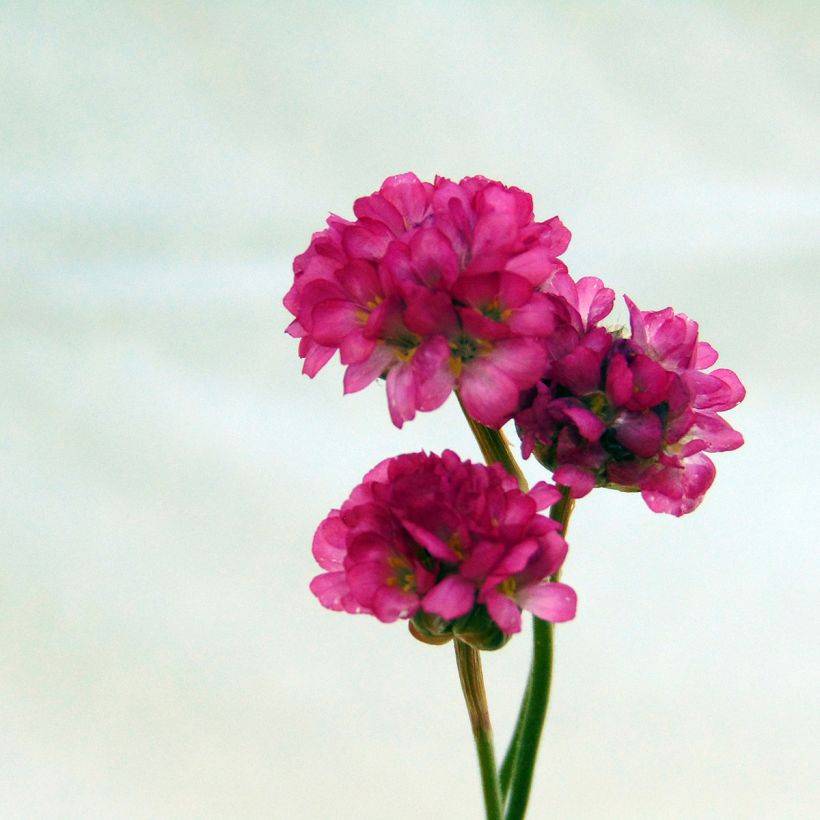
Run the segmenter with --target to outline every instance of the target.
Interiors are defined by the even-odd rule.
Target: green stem
[[[513,742],[515,746],[509,779],[509,800],[507,806],[506,820],[522,820],[526,812],[538,749],[548,707],[553,667],[553,624],[533,616],[533,655],[527,689]],[[550,516],[561,524],[562,532],[565,536],[574,503],[568,490],[564,487],[561,500],[550,509]],[[560,575],[557,571],[549,580],[556,581]]]
[[[507,472],[516,478],[522,490],[526,492],[527,488],[527,482],[517,463],[511,453],[508,441],[502,431],[486,427],[470,417],[458,395],[459,403],[470,428],[477,442],[487,464],[499,463]]]
[[[479,761],[486,815],[487,820],[503,820],[502,803],[496,768],[491,725],[483,680],[480,655],[478,650],[458,640],[454,640],[454,645],[459,676],[469,715]]]
[[[527,703],[530,693],[530,674],[524,693],[513,733],[499,772],[499,777],[502,799],[506,802],[512,776],[517,760],[521,735],[523,729]]]

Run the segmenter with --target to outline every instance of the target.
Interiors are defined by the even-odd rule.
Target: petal
[[[415,594],[393,587],[385,586],[378,590],[373,599],[373,613],[381,622],[390,623],[400,618],[409,618],[419,609],[419,600]]]
[[[668,513],[679,517],[692,511],[698,507],[715,477],[714,463],[705,455],[698,453],[682,460],[676,465],[664,465],[641,482],[641,495],[648,506],[656,512]]]
[[[369,358],[365,361],[348,366],[344,376],[344,394],[355,393],[367,386],[380,376],[396,360],[393,351],[386,345],[378,344]]]
[[[503,372],[514,381],[520,390],[526,390],[533,386],[542,376],[546,367],[547,353],[544,345],[534,339],[524,338],[511,338],[496,342],[492,350],[486,358],[494,367]]]
[[[491,618],[505,634],[513,634],[521,631],[521,615],[519,607],[512,599],[496,590],[486,592],[484,603]]]
[[[449,365],[450,355],[449,345],[444,337],[436,336],[427,340],[416,350],[412,362],[412,369],[416,387],[416,399],[418,410],[431,411],[441,406],[451,393],[455,382],[455,376]]]
[[[651,411],[641,413],[623,412],[615,421],[616,438],[618,442],[641,458],[650,458],[657,454],[663,443],[663,425],[658,415]]]
[[[345,572],[329,572],[317,576],[310,582],[310,590],[326,608],[336,611],[345,611],[352,614],[359,613],[370,613],[369,609],[362,606],[352,598],[345,576]]]
[[[313,378],[330,359],[335,352],[335,348],[321,345],[310,340],[302,340],[311,342],[306,353],[302,370],[303,374]]]
[[[346,528],[339,516],[339,510],[333,510],[327,518],[319,525],[313,538],[312,549],[313,556],[322,568],[326,570],[341,570],[343,566],[342,562],[347,552],[346,543]]]
[[[567,464],[559,467],[554,473],[553,478],[556,483],[567,487],[570,489],[572,497],[577,499],[585,496],[596,486],[596,479],[595,475],[587,470]]]
[[[714,364],[718,358],[718,354],[710,344],[699,340],[696,347],[696,355],[694,367],[699,370],[704,370]]]
[[[743,436],[721,417],[712,413],[703,413],[697,412],[695,416],[695,422],[689,432],[697,440],[702,441],[707,452],[717,452],[734,450],[743,445],[744,441]]]
[[[577,605],[577,597],[575,591],[566,584],[554,582],[543,582],[522,588],[518,591],[517,600],[522,607],[543,620],[549,621],[554,623],[568,621],[575,617]]]
[[[314,307],[311,316],[312,336],[321,344],[329,346],[338,346],[342,338],[353,330],[362,326],[366,317],[359,307],[350,301],[340,300],[325,300]]]
[[[402,518],[401,523],[414,540],[436,558],[447,563],[456,563],[459,559],[455,552],[440,538],[425,528],[409,520]]]
[[[536,503],[536,509],[541,510],[560,501],[562,496],[560,490],[556,487],[544,481],[540,481],[531,487],[528,494]]]
[[[610,361],[606,374],[606,394],[609,401],[617,407],[623,407],[632,397],[632,373],[626,361],[626,357],[621,353],[616,353]]]
[[[401,428],[405,420],[412,420],[415,415],[415,383],[410,363],[403,363],[389,370],[387,378],[387,395],[390,414],[394,425]]]
[[[520,389],[511,378],[489,363],[485,357],[474,360],[465,365],[459,380],[459,393],[465,408],[470,417],[487,426],[497,428],[503,425],[517,408]]]
[[[415,174],[409,172],[403,174],[395,175],[385,180],[380,189],[381,195],[395,206],[404,219],[405,226],[409,228],[421,223],[427,214],[431,200],[432,192],[431,186],[423,184]]]
[[[472,582],[457,574],[447,576],[426,594],[422,600],[422,608],[427,612],[439,615],[446,620],[452,621],[470,612],[474,605],[476,589]]]
[[[605,287],[603,282],[595,277],[583,277],[577,282],[578,310],[586,328],[593,325],[609,314],[614,304],[615,293],[612,289]]]

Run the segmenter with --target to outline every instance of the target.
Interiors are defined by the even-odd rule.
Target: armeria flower
[[[575,592],[566,585],[548,580],[560,567],[568,550],[556,522],[537,513],[560,498],[560,492],[542,481],[526,494],[498,464],[491,467],[460,460],[451,450],[441,455],[414,453],[385,460],[368,473],[339,510],[333,510],[316,531],[312,553],[325,572],[312,580],[311,589],[325,608],[341,611],[372,614],[385,623],[418,615],[425,631],[433,625],[437,635],[449,635],[469,622],[473,631],[476,614],[490,614],[492,630],[508,635],[520,630],[520,609],[526,609],[549,621],[566,621],[575,616]]]
[[[546,340],[555,328],[556,303],[545,292],[556,277],[568,277],[565,266],[557,257],[566,249],[571,235],[556,217],[540,223],[534,220],[530,194],[481,177],[464,178],[459,184],[438,176],[431,185],[408,173],[388,178],[377,192],[354,202],[354,222],[331,215],[326,229],[314,235],[308,249],[294,260],[295,280],[283,303],[296,318],[286,331],[300,340],[299,355],[305,360],[303,371],[312,378],[338,350],[345,370],[344,392],[359,391],[381,376],[385,376],[391,420],[400,427],[418,411],[436,410],[456,388],[472,418],[496,428],[512,417],[520,391],[531,388],[543,373],[547,358]]]
[[[522,407],[515,417],[525,458],[532,453],[554,473],[555,481],[570,488],[574,497],[581,497],[598,485],[638,491],[652,510],[681,516],[697,508],[714,479],[716,469],[706,453],[737,449],[744,440],[718,413],[732,408],[744,398],[745,390],[734,372],[724,369],[705,370],[717,361],[717,354],[709,344],[698,340],[698,324],[670,308],[655,312],[642,312],[627,297],[632,333],[631,338],[621,338],[620,334],[591,326],[550,363],[545,379],[523,397]]]

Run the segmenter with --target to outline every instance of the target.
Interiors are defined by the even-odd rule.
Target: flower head
[[[652,511],[682,515],[696,509],[714,479],[715,466],[705,453],[736,449],[744,440],[718,413],[735,407],[746,393],[735,373],[725,369],[706,370],[717,361],[717,353],[706,343],[698,340],[698,324],[671,309],[643,313],[626,297],[631,323],[631,338],[591,325],[568,342],[549,365],[545,378],[524,397],[516,421],[525,458],[532,453],[553,472],[556,481],[570,488],[574,497],[581,497],[597,485],[639,491]]]
[[[472,418],[497,428],[513,415],[520,391],[532,388],[544,371],[548,354],[546,341],[555,328],[557,305],[547,292],[569,278],[558,256],[566,249],[571,235],[557,217],[539,223],[534,219],[530,194],[482,177],[468,177],[457,183],[440,176],[428,184],[409,173],[388,178],[377,192],[355,201],[353,222],[331,215],[326,229],[314,235],[308,249],[294,260],[295,280],[283,303],[295,317],[287,332],[300,339],[299,354],[305,360],[303,371],[312,378],[338,350],[345,366],[344,392],[358,392],[380,376],[386,377],[390,417],[399,428],[418,411],[436,410],[456,388]]]
[[[520,630],[521,607],[551,621],[571,620],[575,612],[575,594],[569,586],[548,580],[563,563],[567,548],[556,522],[537,513],[561,497],[557,490],[542,481],[526,494],[498,464],[488,467],[461,460],[450,450],[440,456],[416,452],[385,460],[367,474],[339,510],[333,510],[317,529],[313,544],[314,557],[325,571],[312,581],[311,589],[323,605],[332,610],[372,614],[385,623],[419,615],[428,631],[433,623],[437,634],[449,634],[475,617],[477,610],[488,612],[495,631],[508,635]]]

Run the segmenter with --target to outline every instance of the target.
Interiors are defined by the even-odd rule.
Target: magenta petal
[[[694,366],[696,369],[703,370],[713,365],[718,360],[718,354],[710,344],[699,340],[696,347],[696,356]]]
[[[343,365],[348,365],[361,363],[367,360],[375,350],[377,343],[375,339],[365,337],[361,329],[357,328],[345,336],[341,341],[339,346],[340,352],[340,360]]]
[[[663,443],[663,427],[659,416],[650,410],[644,413],[623,412],[615,422],[616,437],[619,443],[632,452],[642,458],[650,458],[657,454]]]
[[[410,248],[413,265],[421,281],[429,287],[451,287],[458,277],[458,260],[450,244],[441,232],[435,228],[421,229],[415,233],[410,241]]]
[[[470,612],[474,604],[476,589],[474,583],[459,575],[449,575],[432,588],[422,599],[422,607],[426,612],[439,615],[446,620],[452,621]]]
[[[514,634],[521,631],[521,613],[517,604],[507,596],[495,590],[491,590],[485,594],[485,605],[491,618],[505,634]]]
[[[505,266],[506,271],[520,275],[536,286],[544,285],[556,268],[556,255],[543,246],[537,246],[510,259]]]
[[[596,479],[595,475],[586,470],[570,465],[563,465],[556,470],[553,477],[557,483],[570,488],[572,498],[581,498],[587,495],[596,485]]]
[[[415,415],[415,382],[413,377],[412,368],[409,363],[403,363],[389,370],[387,378],[387,396],[391,419],[396,426],[401,428],[405,420],[412,420]]]
[[[555,486],[551,485],[544,481],[541,481],[532,486],[528,494],[536,503],[536,509],[540,510],[544,509],[553,504],[557,503],[561,498],[561,492]]]
[[[346,528],[340,519],[338,510],[333,510],[327,518],[319,525],[313,538],[312,549],[313,556],[322,568],[326,570],[341,570],[344,558],[347,552],[346,543]]]
[[[517,406],[520,389],[511,378],[496,368],[483,357],[472,361],[465,365],[460,378],[459,392],[467,413],[474,419],[487,426],[497,428],[507,421]]]
[[[615,295],[613,290],[604,286],[603,282],[595,277],[583,277],[577,283],[578,310],[586,328],[593,325],[609,314],[613,307]]]
[[[571,403],[571,400],[567,400],[560,405],[563,412],[576,426],[580,434],[588,441],[593,442],[598,441],[606,429],[606,425],[590,410],[585,407],[578,404]]]
[[[679,517],[692,511],[698,507],[715,477],[714,463],[705,455],[699,453],[682,460],[678,466],[665,466],[642,483],[641,495],[649,507],[656,512],[668,513]]]
[[[378,344],[367,361],[349,365],[344,375],[344,393],[347,394],[359,391],[377,379],[394,362],[394,354],[386,345]]]
[[[454,551],[442,540],[428,530],[413,522],[402,518],[402,524],[415,541],[432,555],[442,561],[450,563],[455,563],[458,559]]]
[[[353,207],[354,214],[361,219],[373,219],[383,222],[397,236],[402,234],[405,228],[402,216],[395,207],[384,197],[377,193],[367,197],[363,197],[356,200]]]
[[[576,616],[577,598],[575,591],[566,584],[554,582],[542,582],[522,588],[518,591],[517,600],[522,607],[543,620],[556,623],[571,620]]]
[[[546,365],[547,353],[545,347],[539,342],[534,339],[524,338],[510,338],[496,342],[492,351],[486,356],[486,360],[513,380],[520,390],[530,389],[542,376]]]
[[[352,598],[345,576],[343,571],[325,573],[317,576],[310,582],[310,589],[323,606],[334,611],[345,611],[352,614],[361,613],[369,613],[368,608],[362,606]]]
[[[389,571],[383,556],[379,556],[383,560],[367,560],[356,563],[347,569],[347,580],[352,594],[359,603],[373,609],[373,601],[376,594],[386,583]]]
[[[418,597],[414,594],[394,587],[384,586],[377,591],[373,599],[372,609],[375,616],[383,622],[390,623],[400,618],[409,618],[418,610],[419,604]]]
[[[464,577],[474,581],[485,578],[498,561],[505,551],[505,544],[494,541],[482,541],[477,545],[459,566],[459,573]]]
[[[455,382],[455,376],[449,365],[450,351],[447,341],[441,336],[436,336],[425,341],[416,351],[412,361],[412,369],[416,387],[417,408],[423,411],[431,411],[441,406],[451,393]]]
[[[554,310],[552,305],[544,295],[539,293],[534,293],[532,298],[528,303],[513,311],[507,323],[513,333],[526,336],[545,337],[551,334],[555,326]]]
[[[625,405],[632,396],[633,386],[633,379],[631,371],[624,355],[618,353],[613,356],[608,366],[606,380],[606,391],[609,401],[616,407]]]
[[[743,436],[731,427],[731,425],[719,416],[711,413],[695,413],[695,423],[688,433],[704,443],[705,449],[709,452],[717,452],[734,450],[741,446],[744,442]]]
[[[431,196],[428,194],[429,186],[425,186],[414,173],[409,172],[403,174],[395,175],[385,180],[380,190],[381,194],[394,205],[401,215],[407,228],[420,224],[424,219],[428,209]]]
[[[330,359],[335,352],[335,348],[312,343],[306,355],[302,370],[303,374],[313,378]]]

